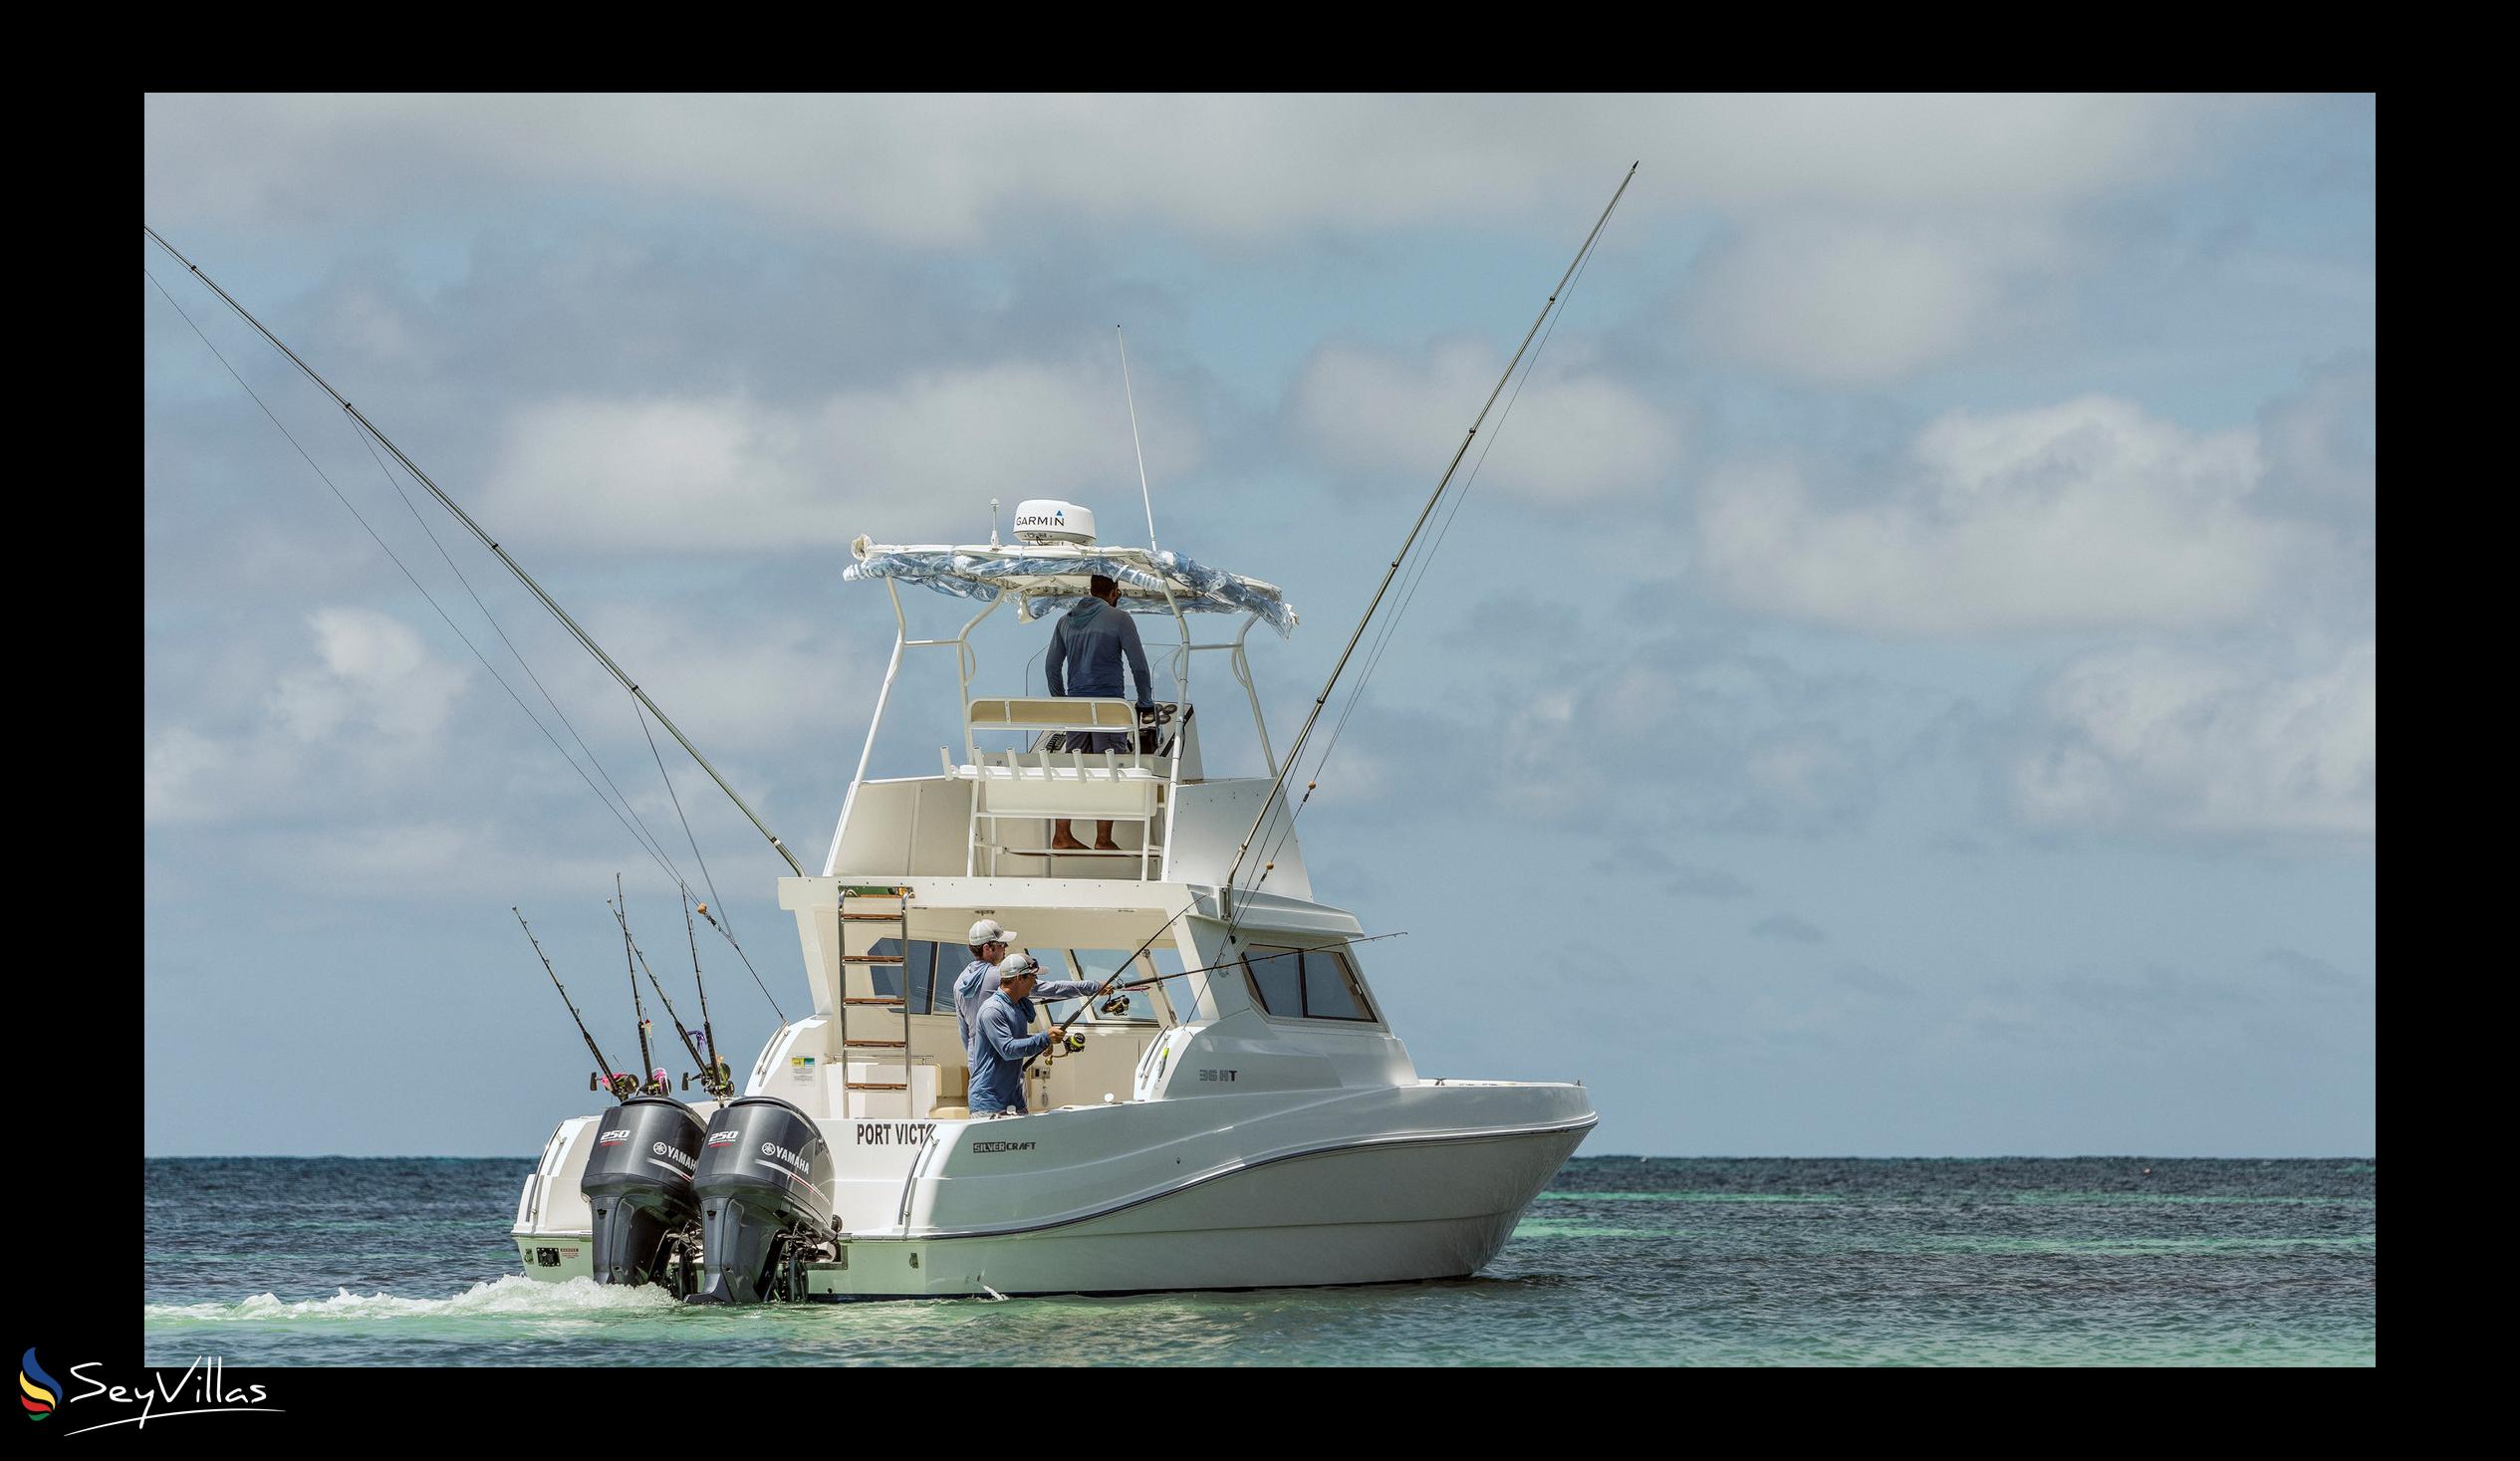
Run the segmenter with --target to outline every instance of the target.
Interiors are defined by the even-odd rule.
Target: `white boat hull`
[[[1522,1132],[1375,1140],[1239,1167],[1106,1214],[1018,1233],[920,1237],[849,1236],[838,1261],[808,1268],[808,1293],[817,1300],[1237,1289],[1367,1284],[1469,1276],[1496,1257],[1527,1206],[1583,1138],[1591,1123]]]

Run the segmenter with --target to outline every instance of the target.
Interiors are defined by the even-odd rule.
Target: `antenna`
[[[1148,487],[1142,449],[1134,402],[1134,386],[1131,382],[1126,354],[1125,334],[1117,324],[1116,331],[1120,337],[1120,351],[1124,371],[1125,390],[1128,396],[1133,435],[1141,482],[1141,499],[1144,503],[1149,536],[1149,554],[1156,551],[1155,533],[1151,512],[1150,491]]]
[[[1000,503],[1000,499],[993,497],[989,500],[991,515],[990,545],[993,549],[1000,546],[997,521]]]

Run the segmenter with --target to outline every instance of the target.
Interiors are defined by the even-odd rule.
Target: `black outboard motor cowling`
[[[604,1114],[580,1184],[594,1215],[594,1276],[600,1284],[627,1285],[666,1281],[673,1239],[698,1223],[701,1204],[693,1185],[705,1129],[697,1113],[678,1100],[662,1096],[634,1096]],[[696,1255],[685,1254],[678,1283],[688,1287],[696,1276],[690,1267]]]
[[[705,1277],[692,1303],[751,1303],[796,1288],[791,1279],[808,1253],[819,1253],[834,1235],[834,1166],[829,1147],[818,1126],[802,1109],[773,1096],[739,1096],[719,1109],[709,1122],[694,1183],[702,1209]]]

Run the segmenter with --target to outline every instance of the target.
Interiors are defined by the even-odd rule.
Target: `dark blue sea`
[[[145,1335],[147,1361],[180,1367],[209,1352],[235,1366],[610,1364],[633,1342],[645,1363],[777,1365],[1040,1362],[1350,1365],[2370,1365],[2376,1363],[2376,1161],[2224,1159],[1727,1159],[1601,1156],[1570,1161],[1487,1269],[1467,1280],[1349,1289],[701,1310],[678,1307],[658,1292],[526,1280],[506,1233],[531,1159],[146,1159]]]

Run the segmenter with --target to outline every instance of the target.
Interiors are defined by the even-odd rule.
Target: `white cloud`
[[[2093,395],[2050,407],[2000,414],[1950,413],[1929,424],[1910,445],[1910,469],[1873,505],[1836,509],[1817,504],[1790,470],[1754,469],[1718,473],[1702,491],[1699,512],[1698,566],[1719,591],[1739,603],[1780,614],[1893,634],[1944,634],[2123,626],[2188,627],[2229,621],[2250,613],[2286,570],[2316,552],[2324,537],[2301,525],[2250,511],[2260,474],[2255,434],[2246,430],[2200,435],[2148,416],[2130,402]]]
[[[979,540],[989,500],[1054,495],[1117,503],[1137,477],[1117,365],[1008,362],[962,369],[920,372],[888,387],[844,390],[806,407],[781,406],[741,396],[557,397],[524,407],[510,420],[486,485],[480,515],[510,534],[553,543],[617,550],[743,551],[835,548],[868,531],[882,541]],[[1200,459],[1203,441],[1194,420],[1165,387],[1139,382],[1138,404],[1150,475],[1175,481]]]
[[[1019,210],[1046,210],[1106,224],[1152,218],[1227,237],[1514,215],[1555,218],[1599,204],[1626,161],[1642,158],[1636,202],[1750,210],[1843,202],[1868,206],[2061,205],[2182,170],[2209,153],[2228,123],[2272,104],[2174,97],[1806,96],[1661,97],[1153,96],[627,97],[154,96],[144,106],[145,194],[153,215],[290,216],[315,226],[387,210],[395,190],[414,182],[477,193],[485,182],[616,186],[661,198],[727,202],[810,224],[919,244],[977,242]]]
[[[224,820],[326,805],[341,786],[403,781],[442,750],[447,723],[471,676],[464,668],[435,654],[410,626],[386,614],[359,607],[322,608],[307,620],[317,661],[285,672],[264,697],[258,724],[229,734],[206,733],[184,725],[167,725],[148,737],[144,746],[144,823],[150,825]]]
[[[2167,647],[2142,647],[2092,654],[2070,664],[2036,693],[2028,715],[2031,741],[2010,766],[2009,790],[2017,813],[2032,825],[2162,830],[2198,834],[2376,835],[2376,636],[2349,640],[2305,669],[2291,669]]]
[[[1327,345],[1315,353],[1288,393],[1287,414],[1294,435],[1324,463],[1349,476],[1430,490],[1503,369],[1504,358],[1485,342],[1458,337],[1435,343],[1415,361],[1353,345]],[[1588,369],[1566,341],[1559,357],[1544,359],[1507,418],[1502,400],[1484,428],[1491,443],[1478,479],[1483,486],[1544,502],[1575,503],[1611,500],[1653,492],[1665,480],[1680,453],[1679,431],[1660,409],[1608,375]],[[1463,467],[1479,462],[1482,448],[1474,445]]]
[[[2062,302],[2055,288],[2072,258],[2057,229],[2043,222],[1999,218],[1910,220],[1802,215],[1755,222],[1713,248],[1691,273],[1683,311],[1707,345],[1736,362],[1799,379],[1835,385],[1870,385],[1895,380],[2015,330]]]
[[[435,656],[414,629],[394,617],[362,608],[325,608],[310,617],[320,664],[286,674],[274,688],[268,706],[273,724],[294,742],[321,743],[349,729],[400,748],[433,744],[468,676],[460,666]]]
[[[2300,495],[2305,503],[2368,510],[2377,505],[2376,357],[2364,353],[2312,369],[2300,390],[2270,403],[2258,416],[2271,482]]]

